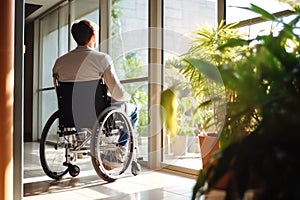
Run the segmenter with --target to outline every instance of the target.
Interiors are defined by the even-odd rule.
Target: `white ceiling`
[[[26,22],[30,21],[46,11],[57,4],[64,1],[65,0],[25,0],[25,3],[29,4],[40,5],[42,6],[39,8],[31,14],[30,15],[26,17]]]

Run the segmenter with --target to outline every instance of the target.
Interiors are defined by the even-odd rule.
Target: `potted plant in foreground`
[[[222,66],[234,60],[239,60],[241,55],[246,55],[249,49],[242,46],[237,46],[223,52],[218,49],[233,38],[241,38],[245,35],[240,33],[235,24],[226,25],[223,20],[217,27],[203,26],[194,32],[195,36],[192,42],[192,46],[188,52],[182,56],[180,72],[186,77],[191,87],[192,91],[198,102],[198,107],[194,110],[194,115],[201,113],[211,113],[202,115],[202,118],[198,122],[195,132],[198,132],[199,141],[203,166],[205,169],[207,161],[212,154],[220,148],[224,148],[231,142],[247,135],[249,130],[255,123],[251,122],[253,118],[252,113],[245,113],[239,116],[235,116],[235,125],[232,124],[233,115],[235,115],[236,104],[239,100],[240,96],[238,92],[234,89],[224,88],[223,82],[218,71]],[[205,62],[205,65],[201,64]]]
[[[181,134],[182,130],[186,130],[185,126],[189,126],[189,132],[193,132],[194,136],[199,137],[199,145],[203,140],[203,136],[200,136],[200,127],[210,132],[216,132],[221,129],[220,122],[223,120],[218,120],[216,112],[220,104],[221,100],[225,100],[219,97],[224,96],[224,87],[213,86],[213,91],[209,89],[208,84],[214,84],[214,82],[205,77],[191,62],[190,64],[191,59],[200,57],[217,65],[221,65],[238,53],[233,52],[240,52],[240,48],[237,48],[229,53],[223,54],[221,59],[219,55],[215,55],[217,46],[222,45],[231,38],[238,35],[238,30],[232,28],[236,25],[225,25],[223,21],[216,29],[207,26],[195,31],[195,40],[193,40],[191,49],[179,59],[174,61],[170,64],[166,64],[166,73],[170,78],[165,80],[171,80],[175,79],[175,82],[167,82],[167,88],[161,93],[161,104],[164,110],[162,113],[166,129],[172,140]],[[181,106],[183,103],[182,96],[186,96],[192,99],[194,106]],[[208,146],[215,145],[217,150],[219,147],[219,142],[212,140],[209,141],[205,140],[205,142]],[[210,153],[204,150],[205,152],[201,151],[202,160],[204,156],[208,158]],[[181,119],[186,116],[190,119],[183,123]],[[174,70],[176,70],[176,76],[174,76]],[[211,141],[215,144],[207,144]],[[204,146],[200,145],[199,150]],[[215,40],[216,36],[218,36],[218,40]],[[181,77],[180,81],[177,77]],[[188,116],[184,114],[188,112]],[[208,151],[212,150],[208,148]]]
[[[243,121],[249,120],[245,116],[252,116],[248,123],[254,126],[249,126],[249,134],[231,142],[225,147],[221,149],[210,159],[208,167],[204,170],[200,170],[196,185],[194,187],[192,199],[195,199],[222,185],[221,189],[226,190],[226,199],[243,199],[247,191],[254,191],[252,199],[300,199],[300,186],[299,182],[300,172],[300,162],[297,147],[300,142],[300,136],[297,132],[300,128],[299,118],[300,114],[300,44],[299,29],[300,9],[299,5],[294,7],[295,14],[289,22],[285,22],[255,5],[251,5],[249,9],[259,14],[264,18],[272,21],[283,28],[277,32],[272,32],[268,35],[258,36],[253,39],[231,38],[224,45],[220,45],[218,49],[221,53],[237,47],[246,48],[247,52],[243,51],[237,59],[223,64],[218,67],[227,91],[234,91],[238,96],[238,100],[230,104],[230,120],[226,122],[226,126],[233,127],[236,119]],[[200,59],[191,63],[203,74],[203,68],[216,66],[215,64]]]

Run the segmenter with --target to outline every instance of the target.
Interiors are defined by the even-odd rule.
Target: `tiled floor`
[[[195,183],[195,179],[180,176],[163,172],[142,169],[142,173],[137,176],[134,176],[129,172],[123,177],[112,183],[108,183],[99,178],[94,171],[89,158],[80,159],[79,165],[81,169],[81,172],[78,177],[74,178],[67,176],[60,181],[56,181],[49,178],[43,172],[39,162],[39,158],[38,143],[25,143],[24,168],[24,200],[50,200],[48,199],[63,200],[70,199],[74,200],[78,199],[83,200],[96,200],[100,199],[111,200],[156,200],[160,200],[164,199],[169,200],[182,200],[191,199],[192,190]]]

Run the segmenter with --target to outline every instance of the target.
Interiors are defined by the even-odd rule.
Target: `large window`
[[[126,89],[132,95],[131,103],[135,104],[138,108],[139,117],[137,127],[136,126],[139,145],[139,157],[144,160],[148,160],[148,128],[148,59],[148,0],[118,0],[113,2],[112,0],[109,31],[110,34],[108,39],[109,49],[109,53],[112,57],[114,62],[117,74],[123,83]]]
[[[222,15],[216,11],[221,10],[221,6],[226,5],[225,18],[227,24],[242,21],[241,26],[241,31],[247,32],[249,38],[272,31],[276,31],[275,26],[272,22],[266,22],[259,18],[259,15],[240,7],[248,7],[252,4],[263,8],[269,12],[281,16],[290,13],[285,11],[290,7],[286,4],[280,3],[275,0],[265,0],[267,1],[251,0],[240,1],[238,0],[225,0],[222,5],[218,5],[221,1],[208,0],[180,1],[164,0],[164,48],[163,50],[165,70],[164,75],[165,79],[164,88],[173,88],[179,98],[179,128],[176,138],[170,139],[166,133],[164,137],[164,157],[163,161],[168,167],[175,166],[199,170],[202,166],[201,159],[201,153],[199,150],[198,137],[195,137],[195,131],[199,122],[201,122],[201,115],[190,114],[197,109],[198,104],[190,91],[186,87],[186,81],[179,71],[180,67],[179,59],[189,47],[194,32],[201,26],[216,26],[218,17]],[[288,20],[288,17],[284,17],[284,20]],[[212,116],[216,115],[212,112]]]
[[[231,23],[245,20],[257,17],[259,17],[259,15],[245,9],[241,9],[240,7],[249,7],[251,3],[262,8],[271,13],[274,13],[289,9],[289,6],[276,0],[263,0],[265,1],[258,0],[242,0],[244,1],[236,0],[226,0],[226,21],[227,23]]]
[[[37,129],[38,134],[37,136],[39,139],[42,128],[51,114],[57,110],[57,104],[56,95],[53,88],[52,72],[52,68],[56,59],[70,50],[76,47],[75,43],[71,37],[69,30],[69,25],[75,20],[84,18],[89,19],[98,23],[99,21],[99,4],[98,0],[86,0],[84,1],[76,0],[71,2],[71,4],[65,4],[59,7],[49,14],[39,20],[39,30],[40,36],[39,43],[40,49],[38,69],[39,69],[39,80],[38,91],[40,91],[38,95],[39,99],[39,121]]]
[[[210,24],[214,27],[217,23],[217,0],[200,0],[188,1],[180,0],[176,1],[170,0],[164,0],[164,6],[164,61],[165,71],[164,75],[165,79],[164,88],[174,88],[179,99],[179,106],[181,111],[179,123],[179,129],[176,138],[170,138],[169,134],[165,134],[164,139],[164,160],[163,160],[167,167],[174,166],[199,170],[202,166],[200,151],[199,141],[194,132],[197,126],[197,120],[191,115],[198,105],[192,94],[187,88],[186,81],[179,71],[180,67],[179,58],[189,50],[193,32],[197,30],[200,25]]]
[[[101,2],[97,0],[74,0],[59,7],[49,14],[39,20],[40,40],[39,70],[39,111],[40,115],[39,119],[40,123],[37,129],[39,134],[46,121],[49,117],[57,108],[56,96],[53,89],[52,74],[52,68],[57,57],[62,55],[70,50],[75,48],[76,44],[70,34],[70,25],[76,20],[85,19],[89,19],[100,25],[101,31],[110,33],[106,41],[100,41],[109,44],[109,49],[99,49],[102,51],[107,51],[112,56],[118,76],[124,84],[127,91],[132,95],[131,102],[137,106],[139,110],[139,119],[137,127],[137,132],[141,142],[141,157],[147,161],[147,139],[148,111],[148,72],[147,68],[148,56],[148,38],[147,34],[148,20],[148,4],[147,0],[124,0],[110,1],[108,8],[110,8],[108,19],[109,23],[100,24],[100,19],[99,15]],[[107,9],[102,7],[102,10]]]
[[[114,0],[109,1],[91,0],[72,0],[64,3],[38,20],[39,46],[39,61],[37,65],[39,72],[39,85],[37,89],[39,93],[39,121],[37,129],[39,133],[48,118],[57,108],[56,96],[52,87],[52,68],[57,57],[76,47],[76,45],[70,34],[70,25],[74,20],[86,18],[100,24],[100,50],[106,52],[112,56],[118,77],[132,96],[131,101],[139,108],[139,119],[137,127],[140,156],[145,161],[153,159],[148,156],[151,147],[159,143],[159,142],[148,145],[149,137],[152,133],[149,127],[151,119],[148,102],[152,103],[151,99],[158,99],[160,88],[155,92],[151,86],[151,80],[161,79],[160,74],[150,70],[154,69],[163,72],[164,79],[163,88],[176,87],[180,91],[180,111],[193,111],[197,105],[190,91],[181,88],[186,81],[179,71],[180,67],[178,62],[181,56],[189,50],[194,31],[203,25],[216,26],[224,11],[221,7],[225,6],[226,23],[241,21],[241,30],[249,32],[249,37],[253,37],[266,31],[272,31],[273,23],[265,22],[261,19],[257,20],[259,16],[239,7],[247,7],[252,3],[265,9],[270,12],[282,15],[288,6],[275,0],[223,0],[194,0],[190,1],[182,0]],[[197,126],[197,119],[190,116],[191,112],[182,112],[178,137],[172,140],[164,133],[162,138],[163,163],[167,166],[176,166],[176,169],[187,168],[197,170],[201,169],[201,154],[197,137],[195,137],[194,130]],[[162,37],[153,34],[148,27],[154,25],[157,29],[164,28]],[[151,47],[153,39],[157,39],[162,53]],[[176,148],[177,141],[185,142]],[[152,63],[157,59],[158,63]],[[254,24],[253,18],[257,19]],[[161,159],[154,156],[154,159]],[[283,19],[288,20],[288,16]],[[183,140],[180,136],[185,136]],[[179,147],[183,147],[182,151]]]
[[[67,52],[68,50],[68,34],[69,30],[68,21],[68,6],[62,6],[45,17],[40,20],[40,50],[41,48],[39,59],[40,63],[39,74],[39,90],[41,91],[39,95],[40,109],[39,111],[40,115],[40,126],[37,130],[41,130],[42,127],[51,114],[57,109],[56,94],[52,91],[42,91],[46,88],[53,87],[52,74],[52,68],[57,57]]]

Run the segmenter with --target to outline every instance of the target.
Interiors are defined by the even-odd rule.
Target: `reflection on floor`
[[[25,143],[24,166],[24,200],[47,200],[51,199],[60,200],[72,199],[89,200],[93,199],[120,200],[125,200],[129,199],[136,200],[158,199],[181,200],[191,199],[192,190],[195,183],[195,179],[175,175],[167,173],[142,169],[142,173],[137,176],[134,176],[129,172],[120,179],[112,183],[108,183],[99,178],[93,170],[90,158],[80,159],[78,165],[81,169],[79,176],[75,178],[67,175],[60,181],[56,181],[49,178],[44,174],[39,161],[39,156],[38,143]]]

